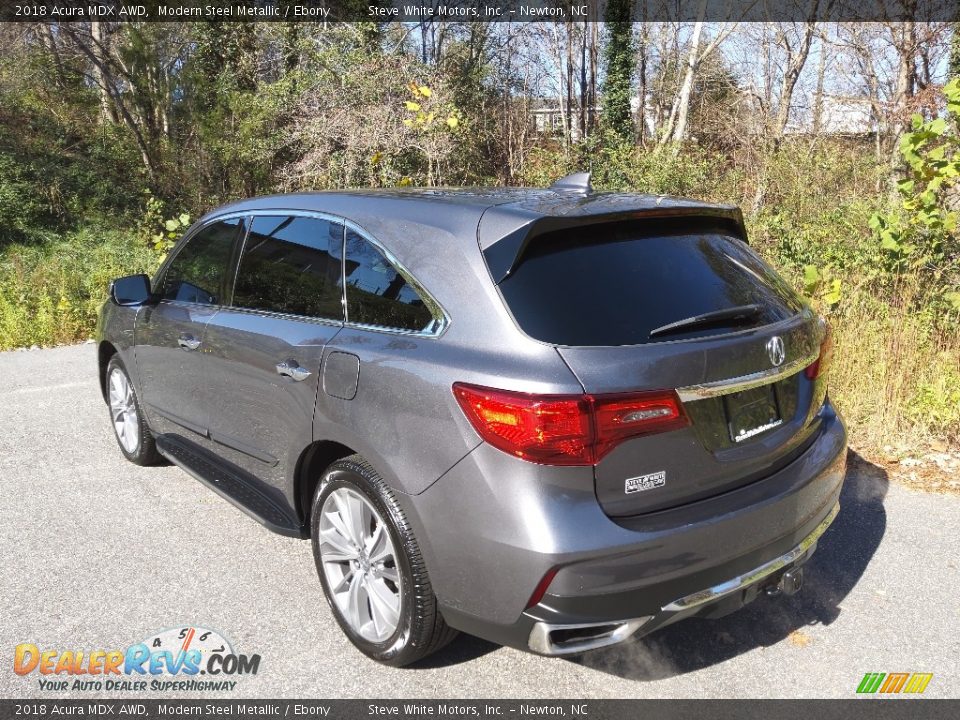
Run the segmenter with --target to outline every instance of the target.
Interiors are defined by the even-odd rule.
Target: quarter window
[[[162,299],[203,304],[219,304],[224,277],[229,261],[233,244],[243,221],[237,218],[212,223],[199,231],[181,248],[166,270],[159,291]]]
[[[379,250],[362,236],[348,228],[346,234],[345,280],[346,284],[347,314],[350,322],[413,331],[425,331],[434,324],[434,316],[419,293]]]
[[[340,253],[344,229],[341,224],[318,218],[291,216],[258,216],[253,218],[239,266],[232,305],[239,307],[312,317],[342,320],[343,314],[339,281],[341,272]]]

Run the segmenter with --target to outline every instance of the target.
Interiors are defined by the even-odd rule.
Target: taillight
[[[453,389],[459,404],[477,432],[485,441],[503,451],[532,462],[553,465],[594,465],[620,443],[629,438],[670,430],[688,425],[688,420],[674,391],[663,391],[608,395],[535,395],[464,384],[455,382]]]
[[[453,390],[461,407],[473,426],[485,441],[503,451],[534,462],[558,465],[592,465],[592,431],[588,396],[534,395],[456,383]]]
[[[805,369],[805,374],[808,379],[814,380],[824,374],[828,369],[831,361],[833,350],[833,341],[832,330],[828,324],[824,321],[824,336],[821,343],[819,355],[816,360]]]
[[[672,391],[657,391],[644,393],[617,395],[600,395],[592,397],[596,431],[595,446],[596,463],[617,445],[628,438],[663,432],[686,426],[688,422],[676,393]]]

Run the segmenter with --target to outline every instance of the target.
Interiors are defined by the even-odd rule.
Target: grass
[[[98,310],[104,299],[110,280],[118,276],[151,270],[156,264],[156,254],[123,230],[86,228],[36,245],[9,245],[0,250],[0,350],[36,345],[53,345],[74,342],[90,337],[95,327]]]
[[[836,348],[830,378],[831,393],[847,420],[854,444],[869,451],[891,448],[897,453],[915,453],[933,441],[960,443],[960,331],[938,330],[926,317],[913,311],[910,301],[911,292],[908,281],[901,286],[906,289],[886,308],[873,307],[868,303],[858,303],[833,320]]]

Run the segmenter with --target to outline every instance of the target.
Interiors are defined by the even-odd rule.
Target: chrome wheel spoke
[[[369,516],[366,511],[366,505],[357,495],[350,495],[347,499],[346,504],[348,511],[348,516],[347,521],[351,536],[355,544],[359,548],[363,548],[365,544],[364,515]]]
[[[124,437],[131,438],[135,437],[136,427],[136,421],[130,412],[124,415],[124,424],[125,428]]]
[[[396,555],[390,534],[385,522],[371,502],[357,491],[345,487],[334,490],[325,500],[321,512],[318,536],[321,567],[337,610],[351,629],[366,640],[379,643],[388,640],[399,627],[401,615],[401,577],[396,565]]]
[[[362,587],[362,576],[358,574],[354,574],[350,581],[347,593],[346,604],[347,618],[353,628],[361,632],[363,625],[363,615],[368,614],[368,610]],[[361,609],[361,601],[364,607]]]
[[[368,554],[372,563],[382,563],[393,557],[393,548],[388,534],[382,523],[378,523],[376,534],[372,541],[368,550]]]
[[[332,562],[339,563],[352,561],[358,559],[358,552],[350,544],[348,539],[344,537],[336,528],[331,528],[326,530],[322,530],[320,534],[321,540],[321,551],[324,558],[324,562]]]
[[[339,581],[334,585],[331,586],[331,590],[335,595],[344,591],[349,585],[353,576],[352,570],[343,574]]]
[[[394,567],[384,567],[379,570],[379,574],[381,578],[391,581],[395,584],[399,584],[399,575],[397,569]]]
[[[139,443],[139,422],[132,387],[125,375],[121,370],[115,368],[110,375],[108,385],[108,400],[112,420],[117,438],[123,448],[129,453],[135,453]]]
[[[374,579],[367,584],[372,612],[381,617],[391,627],[396,627],[399,621],[399,597],[380,579]]]
[[[327,513],[327,517],[340,535],[349,542],[351,546],[358,547],[352,532],[352,523],[349,518],[349,514],[350,510],[345,499],[335,493],[330,496],[334,499],[335,512],[331,513]]]

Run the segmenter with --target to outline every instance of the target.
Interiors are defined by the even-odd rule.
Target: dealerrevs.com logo
[[[917,673],[898,672],[894,673],[866,673],[857,688],[857,694],[880,694],[884,695],[899,694],[922,694],[925,690],[933,677],[933,673]]]
[[[48,649],[28,642],[16,646],[14,656],[14,672],[22,677],[36,676],[40,691],[107,691],[126,692],[159,691],[230,691],[236,688],[238,676],[255,675],[259,669],[261,658],[259,654],[236,654],[230,641],[216,631],[197,626],[187,626],[161,631],[123,649]]]

